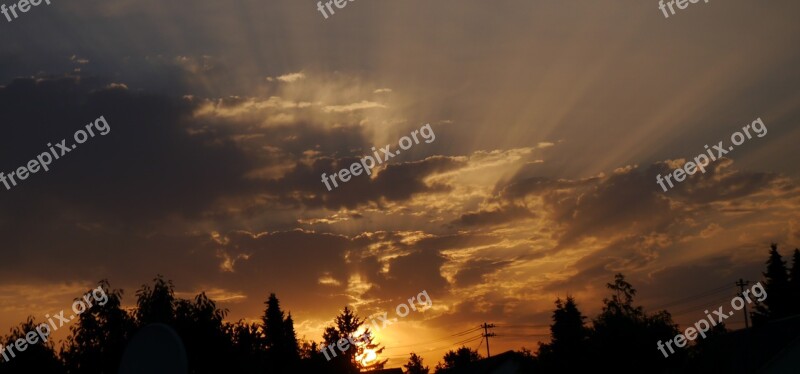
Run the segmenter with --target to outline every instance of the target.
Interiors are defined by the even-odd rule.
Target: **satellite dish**
[[[122,358],[119,374],[179,374],[188,373],[188,362],[185,350],[181,339],[173,329],[164,324],[158,323],[145,326],[138,331],[126,348]]]

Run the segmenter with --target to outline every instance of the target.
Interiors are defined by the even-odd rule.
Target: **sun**
[[[363,353],[358,358],[362,365],[366,366],[377,358],[377,354],[374,350],[370,349],[365,349]]]

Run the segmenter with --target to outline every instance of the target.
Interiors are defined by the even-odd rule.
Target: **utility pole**
[[[744,296],[743,292],[744,290],[744,286],[749,285],[749,281],[745,281],[741,278],[734,284],[740,288],[740,294],[739,294],[743,299],[744,301]],[[747,310],[747,304],[745,301],[743,310],[744,314],[745,322],[746,329],[749,329],[749,326]]]
[[[483,337],[486,338],[487,352],[487,358],[492,356],[490,354],[489,341],[489,337],[497,335],[493,333],[489,333],[488,330],[490,328],[494,328],[495,326],[494,324],[490,324],[484,323],[484,324],[480,326],[484,328],[484,332]]]

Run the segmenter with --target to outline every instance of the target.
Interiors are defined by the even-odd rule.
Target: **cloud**
[[[270,81],[277,80],[281,82],[288,83],[290,83],[306,78],[305,74],[301,72],[298,72],[294,73],[290,73],[276,77],[277,78],[268,77],[267,80]]]
[[[455,280],[456,284],[463,287],[466,286],[471,286],[483,283],[486,281],[485,276],[499,270],[504,268],[512,262],[508,261],[495,261],[479,259],[474,260],[470,260],[462,267],[458,271],[455,275]]]
[[[532,217],[535,215],[525,207],[512,205],[507,207],[491,210],[483,210],[476,212],[466,213],[462,215],[457,222],[464,226],[498,225],[518,220],[524,218]]]
[[[195,111],[195,116],[200,117],[206,117],[211,116],[223,118],[233,118],[243,121],[262,115],[266,112],[270,111],[274,113],[279,110],[298,109],[310,108],[313,104],[309,102],[298,102],[290,100],[286,100],[276,96],[273,96],[265,99],[232,97],[223,99],[211,100],[203,100]]]
[[[57,79],[17,79],[0,89],[0,106],[10,122],[31,124],[19,128],[13,138],[7,138],[0,150],[3,170],[12,170],[47,149],[46,144],[65,138],[70,145],[73,132],[101,115],[105,117],[112,129],[107,135],[95,137],[55,162],[48,172],[35,175],[0,197],[0,204],[8,211],[23,209],[30,212],[69,208],[77,216],[86,214],[109,225],[125,221],[139,223],[173,214],[186,216],[197,215],[213,205],[216,200],[227,194],[247,193],[257,187],[243,175],[255,165],[244,151],[226,138],[225,130],[220,128],[196,132],[189,121],[194,106],[182,100],[136,93],[116,87],[105,88],[109,83],[87,79],[61,78]]]
[[[75,55],[73,55],[70,57],[70,61],[72,61],[78,64],[82,65],[87,64],[90,62],[89,60],[84,58],[80,58]]]
[[[380,103],[363,100],[361,102],[344,105],[329,105],[324,107],[323,110],[326,112],[333,112],[337,113],[350,112],[364,110],[369,109],[386,108],[386,106]]]

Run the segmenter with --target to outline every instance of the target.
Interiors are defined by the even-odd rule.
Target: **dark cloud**
[[[412,296],[416,295],[423,290],[427,291],[432,298],[442,298],[447,292],[447,282],[442,276],[440,270],[447,260],[436,250],[422,250],[391,260],[389,264],[389,273],[370,276],[370,280],[375,282],[376,287],[368,292],[366,297],[375,297],[386,301],[384,306],[394,306]]]
[[[673,189],[668,192],[674,193],[676,199],[699,205],[717,202],[734,201],[741,198],[758,194],[775,188],[777,183],[781,182],[782,177],[776,173],[760,172],[744,172],[733,170],[733,160],[726,158],[721,158],[709,165],[704,173],[699,172],[680,183]],[[653,167],[662,176],[675,170],[665,163],[659,163]],[[792,186],[782,183],[779,187],[788,190]]]
[[[502,238],[491,235],[465,232],[457,234],[438,236],[425,237],[416,243],[416,247],[422,250],[429,250],[433,249],[441,251],[446,250],[466,248],[473,246],[495,244],[501,241]]]
[[[132,93],[125,89],[105,88],[102,82],[73,78],[45,80],[19,79],[0,89],[0,108],[6,116],[6,128],[12,136],[4,137],[0,152],[3,163],[2,168],[7,174],[48,149],[47,144],[66,139],[66,145],[74,144],[73,133],[103,115],[112,129],[107,135],[97,135],[51,164],[48,172],[39,171],[9,191],[3,191],[0,202],[6,212],[13,212],[19,217],[53,217],[43,212],[70,212],[74,216],[86,215],[86,219],[102,220],[106,224],[121,222],[138,224],[172,214],[196,216],[224,195],[252,191],[255,186],[242,177],[254,165],[243,152],[221,134],[208,133],[192,134],[189,121],[192,107],[181,101],[159,96]]]
[[[484,276],[492,273],[503,268],[512,263],[511,261],[494,261],[480,259],[476,260],[470,260],[462,267],[458,271],[455,276],[455,281],[458,286],[465,287],[476,285],[484,282]]]
[[[344,158],[340,159],[326,158],[318,158],[310,165],[303,163],[297,163],[294,168],[281,178],[267,182],[266,190],[281,196],[284,201],[293,201],[300,205],[311,207],[325,207],[332,210],[343,208],[352,208],[372,203],[379,205],[382,201],[402,202],[411,198],[414,194],[431,193],[443,193],[449,191],[451,187],[444,185],[428,185],[424,179],[429,176],[463,167],[466,162],[449,157],[435,156],[418,161],[390,164],[371,178],[363,173],[359,176],[354,176],[346,183],[337,180],[339,185],[338,189],[330,182],[332,190],[328,191],[321,179],[322,174],[330,175],[359,162],[357,158]]]
[[[281,295],[284,303],[305,311],[314,310],[320,301],[324,300],[326,305],[348,305],[352,300],[344,296],[350,274],[360,272],[358,263],[348,264],[345,258],[345,254],[358,248],[352,244],[351,240],[342,236],[296,230],[291,231],[254,234],[243,232],[232,232],[219,239],[223,242],[214,246],[230,258],[241,258],[232,267],[231,272],[222,272],[214,278],[220,279],[222,285],[240,288],[253,297],[264,298],[272,291]],[[340,285],[327,285],[319,283],[319,279],[327,275],[338,281]]]
[[[512,205],[494,210],[483,210],[464,214],[455,222],[464,226],[483,226],[498,225],[521,219],[534,217],[535,215],[526,208],[521,206]]]

